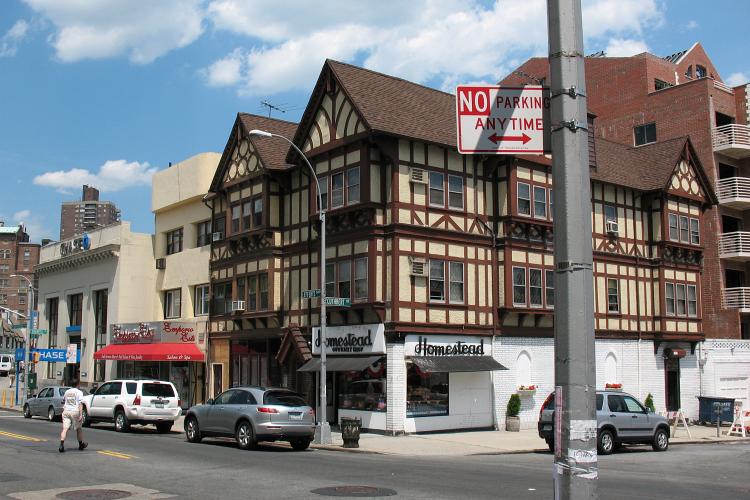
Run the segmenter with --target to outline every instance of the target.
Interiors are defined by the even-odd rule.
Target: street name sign
[[[13,326],[12,324],[12,329],[22,329],[27,327],[27,324],[14,324]]]
[[[347,298],[325,297],[325,304],[330,306],[351,307],[351,299]]]
[[[306,290],[302,291],[302,297],[303,299],[316,298],[321,296],[321,290],[319,289],[309,289],[311,290]]]
[[[549,116],[550,97],[548,88],[540,86],[507,87],[479,85],[459,85],[456,91],[457,128],[458,132],[458,151],[463,154],[542,154],[551,152]]]
[[[44,335],[48,333],[49,332],[45,329],[32,329],[31,331],[31,335]]]

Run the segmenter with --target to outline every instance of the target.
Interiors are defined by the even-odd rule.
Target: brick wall
[[[399,435],[404,433],[406,414],[406,368],[403,343],[388,343],[386,346],[386,365],[387,369],[386,384],[387,395],[386,432],[392,435]]]

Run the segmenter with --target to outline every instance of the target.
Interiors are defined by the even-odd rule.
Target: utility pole
[[[591,204],[588,150],[586,91],[584,66],[581,0],[548,0],[549,57],[551,102],[550,106],[553,186],[555,197],[554,217],[555,295],[555,454],[553,471],[555,500],[597,499],[597,438],[595,374],[595,350],[593,300],[593,262],[591,224]]]
[[[27,300],[27,327],[25,336],[24,355],[24,385],[25,383],[23,403],[24,405],[28,399],[29,391],[29,374],[31,367],[31,331],[33,327],[33,311],[34,289],[33,284],[30,279],[23,275],[18,275],[14,274],[9,276],[12,277],[23,278],[28,283]],[[16,403],[18,400],[18,386],[20,385],[20,381],[17,377],[16,382]]]

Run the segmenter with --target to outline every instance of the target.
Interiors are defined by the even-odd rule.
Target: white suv
[[[0,357],[0,377],[7,377],[13,368],[13,356],[6,354],[2,354]]]
[[[170,382],[154,380],[123,380],[106,381],[93,393],[83,398],[83,425],[87,426],[94,422],[114,422],[115,430],[119,432],[125,432],[129,430],[131,424],[154,424],[160,433],[170,432],[175,420],[181,415],[181,403],[174,385]]]

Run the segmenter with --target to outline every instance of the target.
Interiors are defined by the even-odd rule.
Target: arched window
[[[517,387],[524,386],[528,386],[532,384],[532,372],[531,357],[526,351],[522,351],[518,356],[516,366],[516,383]]]
[[[700,65],[696,65],[695,70],[696,79],[697,78],[701,78],[706,77],[707,73],[707,72],[706,68]]]
[[[688,67],[685,73],[685,76],[690,79],[692,79],[693,75],[693,72],[692,65]]]
[[[617,359],[614,353],[609,353],[605,359],[604,368],[604,372],[605,384],[610,383],[619,383],[618,374]]]

